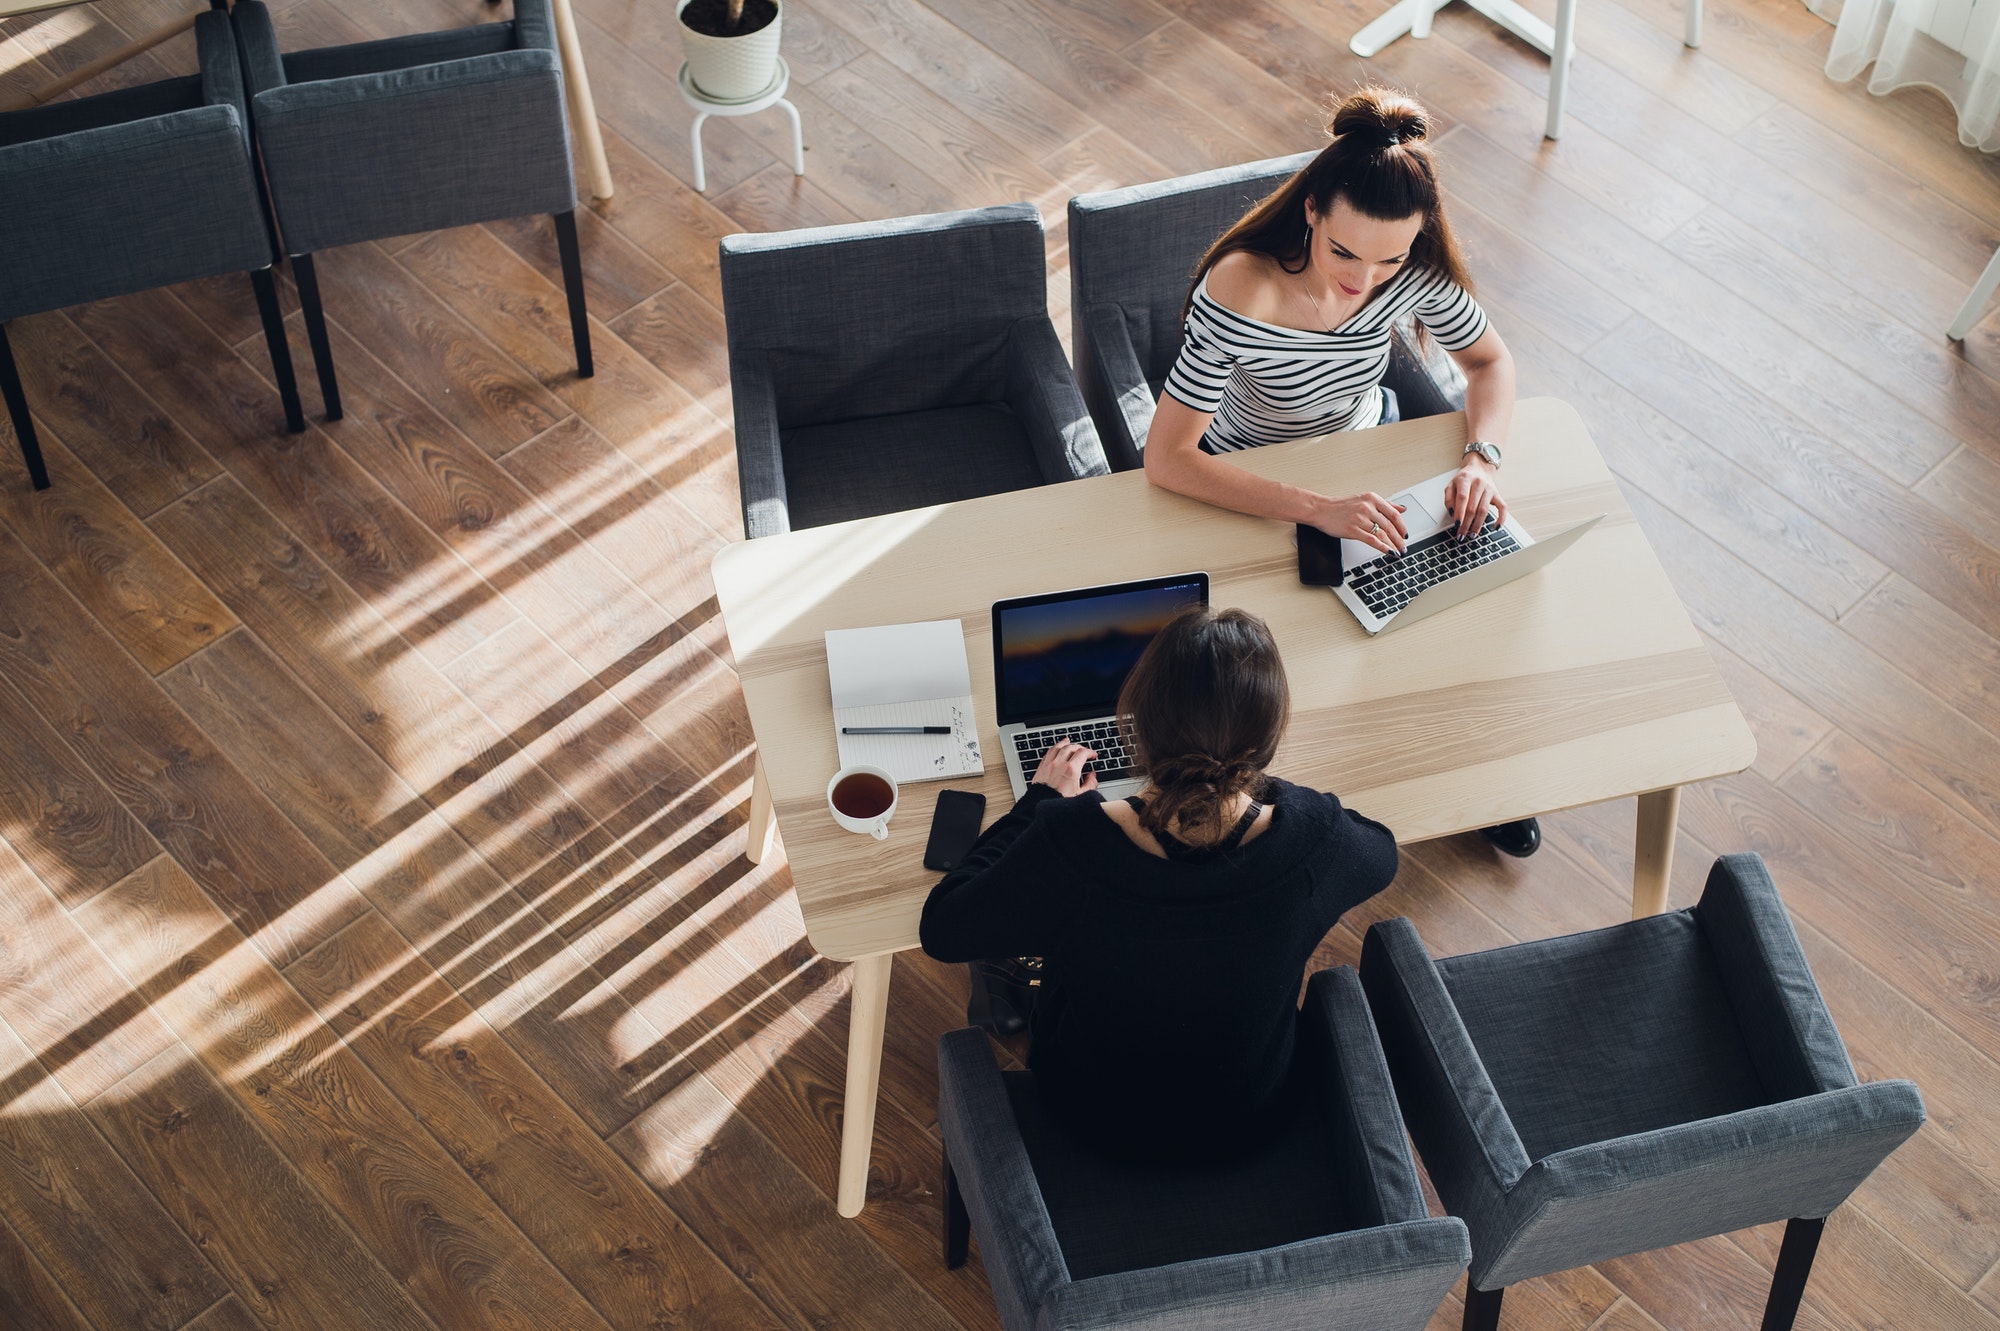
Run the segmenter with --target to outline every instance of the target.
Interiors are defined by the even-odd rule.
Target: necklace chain
[[[1302,285],[1299,289],[1308,301],[1315,315],[1322,326],[1324,331],[1330,334],[1334,331],[1334,326],[1327,318],[1317,298],[1310,290],[1309,281],[1305,280],[1302,274]]]

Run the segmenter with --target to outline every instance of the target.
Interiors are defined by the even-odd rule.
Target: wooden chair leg
[[[1787,1225],[1760,1331],[1791,1331],[1807,1284],[1825,1223],[1824,1219],[1793,1218]]]
[[[957,1269],[965,1265],[968,1259],[968,1247],[970,1228],[969,1216],[947,1149],[943,1154],[943,1202],[942,1235],[944,1258],[947,1269]]]
[[[1477,1289],[1468,1283],[1465,1299],[1464,1316],[1462,1324],[1463,1331],[1498,1331],[1504,1291],[1504,1287],[1489,1291]]]
[[[295,376],[294,367],[272,270],[268,267],[249,274],[255,293],[274,373],[285,415],[288,432],[296,434],[304,432],[305,422]]]
[[[9,343],[6,337],[4,324],[0,324],[0,395],[4,398],[34,490],[49,489],[50,482]]]
[[[594,371],[577,229],[573,209],[553,215],[578,367],[579,378],[593,377]]]
[[[291,255],[294,278],[299,290],[304,321],[321,389],[326,420],[332,421],[342,419],[342,410],[312,254]]]

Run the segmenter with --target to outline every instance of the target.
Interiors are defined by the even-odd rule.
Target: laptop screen
[[[1039,724],[1111,715],[1127,675],[1156,632],[1187,606],[1208,603],[1208,574],[1190,573],[1143,581],[1001,601],[993,606],[997,724],[1004,726],[1016,722]]]

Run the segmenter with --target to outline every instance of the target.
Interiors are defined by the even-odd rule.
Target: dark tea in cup
[[[888,782],[881,777],[865,772],[855,772],[838,781],[831,794],[831,801],[835,809],[848,817],[860,820],[876,818],[888,810],[895,800],[895,792]]]

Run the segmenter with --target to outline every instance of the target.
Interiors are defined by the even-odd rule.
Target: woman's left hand
[[[1507,507],[1498,490],[1493,467],[1477,454],[1468,454],[1461,468],[1447,485],[1445,501],[1448,510],[1457,520],[1457,535],[1460,540],[1478,534],[1489,508],[1495,511],[1497,524],[1506,522]]]

